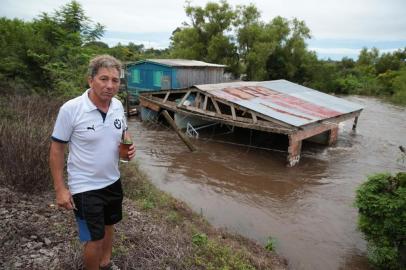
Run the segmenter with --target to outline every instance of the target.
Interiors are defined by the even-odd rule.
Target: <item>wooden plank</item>
[[[352,125],[352,130],[355,131],[357,126],[359,116],[357,116],[354,118],[353,127]]]
[[[222,114],[216,100],[212,97],[211,98],[212,102],[215,108],[217,113],[221,115]]]
[[[235,120],[236,120],[236,114],[234,106],[230,106],[232,115],[232,119]]]
[[[220,116],[218,115],[214,112],[209,111],[200,109],[195,107],[183,105],[182,106],[178,106],[178,108],[184,108],[184,109],[196,112],[203,114],[206,114],[212,116]],[[182,112],[184,112],[183,109]]]
[[[154,111],[159,112],[160,108],[160,106],[155,103],[149,101],[145,99],[140,99],[140,105],[144,107],[148,108]]]
[[[167,91],[170,91],[172,93],[185,93],[191,90],[189,89],[174,89],[170,90],[162,90],[150,92],[149,91],[147,92],[142,92],[141,91],[140,96],[151,95],[162,95],[166,94]]]
[[[258,121],[256,114],[257,113],[251,112],[253,123],[255,123],[255,125]]]
[[[178,106],[184,105],[183,104],[189,95],[190,95],[191,91],[190,89],[183,97],[179,103]]]
[[[196,151],[196,149],[189,139],[185,134],[181,132],[181,130],[177,127],[175,122],[166,110],[163,110],[162,113],[165,118],[177,134],[186,145],[189,149],[192,152]]]
[[[195,104],[194,106],[198,108],[200,107],[201,99],[201,93],[199,92],[197,92],[195,100]]]
[[[170,94],[170,92],[169,90],[166,94],[164,99],[163,102],[164,103],[167,101]]]
[[[203,107],[203,110],[206,110],[207,109],[208,97],[209,96],[205,95]]]

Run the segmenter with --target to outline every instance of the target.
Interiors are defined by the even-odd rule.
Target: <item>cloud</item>
[[[346,49],[346,53],[353,53],[363,47],[378,42],[397,42],[398,49],[406,46],[406,17],[404,13],[406,9],[406,0],[322,0],[227,0],[231,6],[253,4],[257,6],[262,15],[262,20],[266,22],[279,15],[288,19],[297,18],[305,21],[306,25],[310,28],[313,39],[320,40],[330,40],[337,43],[332,46],[337,49]],[[169,38],[173,30],[181,26],[183,22],[188,21],[184,8],[186,4],[184,0],[150,0],[146,1],[122,0],[79,0],[86,13],[94,22],[99,22],[106,26],[107,32],[103,40],[109,44],[119,40],[124,44],[129,42],[149,44],[157,48],[166,47],[169,43]],[[16,17],[26,20],[30,20],[36,17],[42,12],[53,13],[53,11],[70,2],[70,0],[41,0],[41,4],[36,0],[2,0],[0,15],[12,18]],[[312,47],[326,50],[325,52],[335,53],[331,46],[325,48],[323,44],[313,44]],[[355,44],[340,45],[341,40],[358,40],[362,45],[353,46]],[[192,0],[192,6],[205,6],[208,0]],[[149,34],[147,38],[140,36],[123,36],[118,33]],[[378,47],[384,43],[376,47],[386,49],[388,47]]]
[[[139,33],[123,32],[107,31],[101,40],[109,45],[110,47],[116,45],[119,41],[123,46],[131,42],[137,44],[144,44],[145,48],[166,49],[169,45],[170,33],[161,32],[153,33]]]
[[[346,48],[326,48],[310,47],[309,50],[315,51],[319,59],[327,59],[329,58],[333,60],[340,60],[344,57],[348,57],[353,59],[357,59],[361,50],[360,48],[356,49]],[[399,49],[400,48],[391,48],[387,49],[382,49],[378,51],[381,53],[386,53],[393,52]]]
[[[404,16],[404,10],[406,10],[406,1],[402,0],[390,0],[386,1],[374,0],[326,0],[322,1],[316,0],[308,0],[304,1],[296,0],[273,0],[269,1],[257,1],[257,6],[262,12],[263,17],[266,21],[278,15],[290,19],[294,17],[305,21],[306,25],[310,28],[312,35],[317,38],[352,38],[382,40],[406,39],[406,16]]]
[[[164,49],[168,47],[169,45],[170,44],[165,44],[163,43],[146,40],[125,39],[121,38],[102,38],[101,41],[109,45],[109,47],[113,47],[119,43],[122,45],[127,45],[131,42],[138,45],[141,44],[143,44],[145,48]]]

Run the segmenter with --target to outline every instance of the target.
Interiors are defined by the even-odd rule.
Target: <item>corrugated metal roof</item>
[[[224,65],[216,64],[203,62],[203,61],[192,60],[182,59],[148,59],[144,60],[147,61],[161,64],[169,66],[180,67],[227,67]]]
[[[273,81],[253,82],[237,82],[216,84],[196,85],[195,87],[203,91],[211,92],[210,94],[221,99],[235,103],[246,108],[297,127],[349,113],[364,109],[361,105],[299,85],[285,80],[277,80]]]

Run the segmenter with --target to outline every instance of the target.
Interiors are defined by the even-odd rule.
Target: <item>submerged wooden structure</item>
[[[299,162],[302,142],[304,139],[315,138],[320,142],[330,145],[336,141],[338,133],[338,123],[354,118],[353,130],[355,129],[358,118],[363,108],[359,105],[285,80],[274,80],[276,81],[252,82],[236,82],[198,85],[182,90],[169,90],[141,93],[140,98],[140,104],[143,108],[158,112],[164,109],[192,118],[201,119],[208,122],[216,122],[238,127],[286,135],[289,139],[287,162],[288,166],[293,166]]]

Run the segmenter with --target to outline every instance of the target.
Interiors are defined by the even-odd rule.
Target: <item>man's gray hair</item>
[[[120,76],[121,73],[122,66],[121,62],[114,57],[109,55],[100,55],[90,60],[88,68],[88,74],[92,79],[97,74],[100,68],[115,68],[118,72]]]

